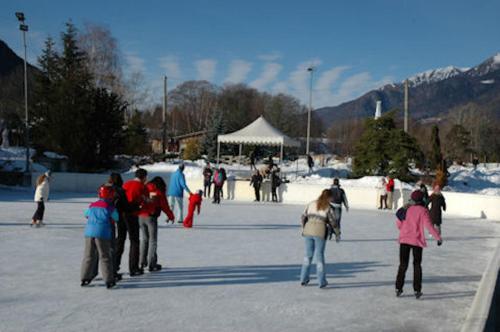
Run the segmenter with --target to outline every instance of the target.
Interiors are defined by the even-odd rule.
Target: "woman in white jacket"
[[[34,200],[37,204],[37,208],[32,218],[31,226],[35,226],[39,227],[44,225],[43,220],[44,213],[45,207],[44,202],[48,201],[49,195],[50,185],[49,187],[50,172],[48,171],[38,177],[37,182],[35,193]]]

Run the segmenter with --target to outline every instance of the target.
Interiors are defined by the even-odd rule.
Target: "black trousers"
[[[260,201],[260,185],[258,186],[254,186],[255,196],[256,201]]]
[[[214,185],[214,198],[213,202],[219,204],[220,204],[221,195],[223,194],[222,191],[222,186]]]
[[[129,256],[129,272],[134,272],[139,270],[139,252],[140,250],[139,233],[140,228],[139,227],[138,217],[133,215],[125,214],[122,222],[118,224],[118,236],[116,242],[116,251],[115,260],[116,272],[120,269],[121,258],[123,254],[124,250],[127,232],[129,236],[130,245]]]
[[[276,193],[277,187],[273,186],[271,188],[272,197],[272,201],[274,202],[278,202],[277,191]]]
[[[37,208],[32,218],[34,220],[38,220],[42,221],[44,216],[44,209],[45,211],[44,203],[43,201],[39,201],[38,203],[37,201]]]
[[[400,263],[396,280],[396,289],[402,290],[405,282],[405,276],[407,268],[409,263],[410,251],[414,252],[413,253],[413,264],[414,268],[413,287],[415,292],[420,292],[422,287],[422,270],[421,266],[422,258],[423,248],[406,244],[400,244]]]
[[[204,180],[204,197],[207,197],[207,190],[208,192],[208,197],[210,197],[211,187],[211,181],[209,180]]]

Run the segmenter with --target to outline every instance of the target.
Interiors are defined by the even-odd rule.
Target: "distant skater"
[[[39,227],[45,225],[43,221],[45,209],[45,202],[47,202],[49,198],[50,187],[49,183],[50,177],[50,171],[48,171],[38,177],[36,187],[35,193],[34,200],[37,204],[37,208],[32,218],[31,226]]]
[[[189,198],[188,214],[187,215],[183,222],[183,226],[186,228],[192,228],[193,225],[194,213],[196,209],[198,216],[200,213],[201,206],[202,200],[202,196],[203,192],[200,190],[195,194],[191,194]]]
[[[277,166],[276,168],[273,168],[273,170],[271,173],[271,186],[272,202],[278,202],[277,189],[280,187],[281,183],[280,170]]]
[[[255,163],[256,157],[256,155],[255,150],[250,153],[250,170],[257,170]]]
[[[387,209],[387,193],[386,180],[383,176],[379,181],[378,185],[377,186],[377,190],[379,201],[379,205],[378,209]]]
[[[204,188],[203,197],[210,197],[212,182],[213,171],[211,167],[209,162],[207,162],[207,163],[204,169],[203,168]]]
[[[302,216],[302,235],[305,241],[305,254],[301,272],[300,281],[302,286],[306,286],[309,282],[310,268],[313,256],[316,262],[316,269],[319,286],[320,289],[326,287],[328,283],[326,279],[325,264],[324,253],[327,239],[331,237],[334,232],[337,238],[340,233],[335,221],[334,212],[330,204],[332,197],[331,190],[325,188],[318,199],[308,204]]]
[[[386,204],[388,209],[392,210],[393,208],[393,203],[394,197],[393,197],[395,185],[394,179],[390,176],[388,175],[386,178],[386,189],[387,195]]]
[[[314,165],[314,161],[311,155],[309,153],[307,156],[307,162],[309,170],[309,174],[311,174],[313,171]]]
[[[340,232],[341,232],[341,224],[342,208],[343,204],[348,212],[349,211],[349,207],[347,198],[344,189],[340,188],[339,178],[334,178],[332,187],[330,189],[332,193],[332,200],[331,204],[334,210],[337,223]],[[338,237],[340,240],[340,233]]]
[[[442,213],[442,211],[446,211],[446,204],[444,196],[442,194],[441,189],[439,185],[435,185],[433,189],[433,193],[429,196],[430,212],[431,220],[439,235],[441,235]]]
[[[409,206],[403,220],[397,219],[396,222],[399,230],[400,256],[400,262],[395,284],[396,292],[396,296],[400,296],[403,292],[403,288],[405,281],[405,276],[409,262],[410,252],[413,252],[413,260],[414,274],[413,281],[414,295],[418,300],[422,295],[422,268],[421,268],[423,248],[427,246],[424,233],[424,227],[428,230],[437,241],[438,247],[443,243],[440,235],[433,226],[428,211],[423,202],[424,195],[420,190],[416,190],[411,195],[411,199],[414,204]]]
[[[171,208],[177,218],[177,223],[182,223],[184,218],[183,204],[184,190],[189,194],[191,193],[186,183],[184,172],[185,167],[184,163],[181,163],[178,168],[176,172],[171,176],[168,188],[168,201]],[[177,207],[178,212],[175,211]]]
[[[260,200],[260,193],[261,185],[263,181],[263,177],[262,176],[258,170],[255,170],[250,182],[250,186],[254,185],[253,186],[255,194],[255,200],[253,201],[259,202]]]

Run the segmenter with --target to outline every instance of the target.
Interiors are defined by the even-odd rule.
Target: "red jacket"
[[[429,231],[436,240],[441,240],[441,238],[433,226],[427,208],[419,205],[409,206],[404,222],[397,219],[397,226],[400,230],[399,241],[400,244],[407,244],[424,248],[426,245],[424,230],[425,227]]]
[[[128,203],[131,205],[133,210],[136,210],[132,214],[137,216],[139,213],[139,209],[144,203],[145,199],[149,196],[149,192],[147,190],[145,185],[138,179],[134,179],[126,182],[123,186],[127,199]]]
[[[164,193],[157,188],[154,183],[149,183],[145,186],[148,193],[148,199],[142,206],[139,212],[139,216],[150,216],[154,215],[159,216],[162,210],[166,214],[169,220],[174,220],[174,215],[170,208],[166,197]]]
[[[387,192],[393,192],[394,190],[395,185],[394,180],[395,179],[389,178],[388,183],[387,181],[386,188]]]

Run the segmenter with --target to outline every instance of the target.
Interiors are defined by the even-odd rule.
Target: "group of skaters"
[[[253,186],[255,195],[255,202],[261,202],[261,189],[263,182],[268,180],[270,182],[271,192],[271,198],[272,202],[280,202],[277,192],[282,182],[281,178],[280,169],[277,165],[272,162],[272,158],[270,163],[260,169],[255,169],[250,181],[250,186]]]
[[[223,191],[223,187],[227,179],[227,175],[225,169],[222,167],[212,167],[208,161],[203,170],[203,180],[204,182],[203,197],[210,197],[212,185],[213,185],[213,198],[212,203],[216,204],[220,204],[221,199],[224,196]]]
[[[433,192],[429,197],[425,184],[419,181],[415,190],[411,193],[409,201],[396,212],[396,225],[399,231],[398,241],[400,245],[399,252],[399,265],[395,285],[396,296],[400,297],[403,292],[406,272],[409,264],[410,253],[413,254],[414,277],[413,282],[414,295],[418,300],[422,295],[422,257],[423,249],[427,246],[424,229],[428,230],[432,237],[436,239],[438,247],[442,245],[443,241],[441,237],[442,210],[446,210],[446,204],[439,185],[433,183]],[[302,286],[308,285],[309,281],[311,261],[315,260],[319,288],[325,288],[328,283],[326,279],[324,253],[327,239],[331,239],[334,234],[337,242],[340,241],[341,231],[341,217],[342,205],[349,209],[345,193],[340,186],[338,179],[334,179],[333,186],[329,189],[325,189],[317,199],[307,205],[301,219],[302,227],[302,235],[305,241],[305,253],[300,276],[300,281]],[[385,180],[384,185],[389,184]]]
[[[129,275],[133,277],[143,275],[146,268],[151,272],[161,271],[162,267],[158,262],[157,250],[158,242],[158,219],[162,212],[167,216],[166,222],[174,223],[177,215],[177,222],[182,223],[185,228],[192,228],[195,212],[200,213],[203,191],[191,192],[186,183],[184,173],[184,164],[180,164],[175,173],[171,176],[168,188],[163,178],[157,176],[148,182],[146,170],[138,168],[135,172],[135,178],[124,183],[119,173],[111,173],[108,182],[100,187],[98,193],[99,199],[90,205],[85,214],[87,221],[85,229],[85,246],[81,269],[81,287],[88,286],[97,275],[99,268],[107,288],[113,288],[122,277],[120,266],[127,236],[130,242],[129,259]],[[189,203],[187,215],[184,219],[183,206],[184,191],[189,194]]]
[[[161,271],[162,267],[158,262],[157,250],[158,242],[158,219],[162,212],[167,216],[166,222],[174,223],[177,215],[177,222],[188,228],[192,227],[195,211],[199,214],[203,197],[210,196],[210,186],[214,183],[214,202],[218,203],[222,194],[222,185],[225,180],[225,171],[221,168],[211,168],[209,163],[203,173],[205,178],[204,191],[191,192],[186,183],[184,173],[184,164],[181,163],[175,173],[171,176],[168,188],[164,180],[158,176],[148,181],[147,171],[140,168],[135,171],[135,177],[124,183],[120,174],[112,172],[107,182],[98,189],[98,200],[90,204],[84,214],[86,218],[84,255],[81,267],[81,287],[88,286],[100,271],[107,288],[113,288],[122,277],[120,266],[127,236],[130,242],[129,259],[129,275],[133,277],[143,275],[145,267],[151,272]],[[442,210],[446,210],[446,203],[438,184],[433,184],[433,193],[429,196],[425,184],[418,182],[417,187],[411,194],[409,202],[396,212],[396,224],[399,231],[399,264],[395,286],[397,296],[402,295],[410,254],[413,254],[414,277],[413,282],[414,295],[418,300],[422,295],[422,251],[427,246],[424,229],[427,229],[440,247],[443,241],[441,237]],[[305,253],[300,275],[300,282],[303,287],[309,284],[311,262],[315,259],[319,288],[327,287],[324,254],[327,240],[331,240],[334,235],[337,242],[341,241],[341,227],[342,207],[349,211],[349,205],[345,191],[341,188],[339,178],[334,178],[331,188],[323,190],[318,198],[307,205],[301,219],[302,232],[305,242]],[[37,208],[32,221],[32,226],[43,226],[44,203],[49,199],[49,189],[50,171],[37,178],[35,197]],[[251,185],[260,189],[263,177],[260,171],[256,171],[252,177]],[[184,219],[183,206],[184,191],[189,194],[188,214]],[[271,164],[263,171],[267,176],[272,175],[275,165]],[[255,189],[256,200],[259,200],[259,190]],[[390,178],[385,185],[390,185]]]

